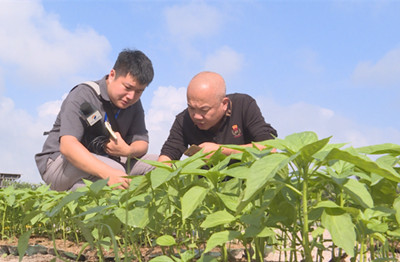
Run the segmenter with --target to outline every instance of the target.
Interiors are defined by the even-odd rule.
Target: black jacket
[[[189,145],[195,144],[198,145],[204,142],[212,142],[220,144],[233,144],[237,145],[246,144],[253,142],[258,142],[277,137],[277,132],[270,124],[266,123],[256,102],[253,98],[245,94],[234,93],[226,96],[231,100],[231,116],[227,115],[223,118],[218,130],[215,132],[208,130],[201,130],[195,126],[189,115],[187,108],[177,115],[172,127],[168,138],[161,150],[161,155],[165,155],[174,160],[180,159],[183,153]]]

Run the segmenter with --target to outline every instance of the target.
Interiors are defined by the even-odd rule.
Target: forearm
[[[222,148],[222,153],[225,155],[229,155],[237,153],[240,153],[241,151],[229,148],[223,147]],[[254,145],[250,143],[251,144],[245,144],[239,146],[246,147],[251,147]],[[256,144],[257,148],[260,150],[261,150],[266,147],[264,147]]]
[[[160,155],[158,159],[159,162],[162,162],[171,161],[171,158],[165,155]]]
[[[165,155],[160,155],[158,159],[158,162],[162,162],[167,165],[170,166],[172,166],[172,164],[167,161],[171,161],[171,158]]]
[[[224,147],[224,145],[208,142],[206,142],[199,145],[201,147],[204,149],[204,152],[207,152],[216,151],[219,147],[223,147],[221,149],[221,152],[225,155],[229,155],[242,152],[240,150],[232,149],[233,148]],[[246,147],[253,147],[253,143],[250,143],[246,144],[239,145],[237,146]],[[264,149],[266,147],[258,144],[255,144],[256,147],[260,150]]]
[[[144,141],[133,141],[129,146],[129,155],[126,155],[134,158],[136,157],[140,157],[146,154],[148,150],[148,142]]]
[[[75,137],[71,136],[62,136],[60,140],[60,149],[61,153],[65,156],[67,160],[77,168],[85,172],[104,179],[108,177],[106,174],[112,173],[114,170],[109,166],[99,160],[84,147]]]

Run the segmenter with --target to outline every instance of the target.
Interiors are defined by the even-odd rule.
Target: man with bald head
[[[159,161],[179,160],[189,145],[198,145],[205,152],[216,151],[221,145],[228,144],[232,144],[246,146],[252,146],[252,142],[258,142],[277,137],[277,132],[271,125],[266,123],[255,100],[248,95],[236,93],[226,95],[226,87],[224,79],[217,73],[205,71],[200,73],[193,77],[188,86],[187,91],[187,100],[188,108],[177,115],[170,132],[169,137],[162,147]],[[229,155],[238,151],[222,147],[222,154]]]

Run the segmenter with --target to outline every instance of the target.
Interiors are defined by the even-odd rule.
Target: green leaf
[[[59,213],[61,209],[69,203],[69,202],[74,201],[78,199],[82,196],[86,194],[86,192],[75,191],[71,193],[70,193],[63,198],[62,199],[57,206],[53,208],[50,212],[46,212],[46,214],[48,217],[52,217]]]
[[[192,261],[192,259],[196,256],[196,252],[193,250],[186,250],[185,252],[180,254],[181,256],[181,261],[183,262]]]
[[[116,209],[114,213],[117,218],[124,224],[134,227],[139,228],[144,228],[149,222],[149,212],[147,208],[146,208],[137,207],[133,209],[128,211],[124,208],[120,208]]]
[[[188,190],[184,195],[181,200],[182,204],[182,219],[183,221],[188,218],[204,199],[208,191],[209,190],[205,188],[200,186],[194,186]]]
[[[396,213],[395,214],[396,219],[398,224],[400,224],[400,197],[399,197],[397,198],[396,198],[393,204],[393,208],[394,208]]]
[[[182,172],[186,172],[184,171],[189,170],[199,169],[206,164],[205,163],[202,159],[194,159],[194,161],[187,162],[186,164],[182,166]]]
[[[188,169],[186,168],[181,170],[180,174],[184,174],[187,175],[187,174],[194,175],[199,175],[203,176],[207,174],[208,171],[203,169]]]
[[[88,215],[92,214],[96,214],[96,215],[100,213],[104,210],[107,210],[111,207],[107,206],[96,206],[92,208],[91,208],[88,210],[84,212],[78,214],[74,217],[79,217]]]
[[[163,168],[157,168],[153,170],[152,170],[150,174],[150,178],[151,184],[154,189],[158,187],[164,183],[171,172],[169,169]]]
[[[172,236],[168,235],[164,235],[162,236],[161,236],[156,239],[156,243],[161,246],[171,246],[176,245],[176,241],[175,240]]]
[[[368,154],[385,154],[400,155],[400,145],[388,143],[384,143],[384,144],[373,145],[357,148],[357,152]]]
[[[335,203],[334,202],[329,200],[324,200],[326,201],[321,201],[317,203],[317,205],[313,208],[340,208],[340,206],[339,206]]]
[[[221,231],[223,232],[219,232],[215,233],[212,235],[211,236],[207,242],[205,251],[203,252],[206,253],[210,251],[217,246],[220,246],[232,240],[237,238],[241,235],[239,232],[235,231]]]
[[[304,131],[306,132],[296,133],[292,134],[285,137],[284,141],[287,148],[288,149],[292,152],[297,152],[301,150],[305,146],[315,142],[318,140],[318,136],[314,132],[308,131]]]
[[[98,194],[106,185],[107,187],[108,179],[100,179],[91,184],[89,188],[90,188],[90,191],[96,194]]]
[[[374,203],[372,198],[366,187],[366,185],[362,183],[355,179],[350,178],[344,185],[344,189],[352,198],[355,202],[359,204],[363,207],[365,208],[369,208],[373,207]]]
[[[246,227],[245,232],[243,236],[245,238],[253,238],[260,237],[258,238],[265,237],[271,237],[275,236],[275,233],[273,229],[267,226],[260,228],[260,223],[258,226],[252,225]]]
[[[217,192],[216,193],[216,194],[223,203],[224,203],[225,207],[232,211],[236,211],[236,210],[238,203],[239,199],[237,196],[233,196],[224,194]]]
[[[386,233],[389,228],[388,224],[386,223],[384,223],[378,220],[374,219],[375,220],[370,220],[367,224],[367,228],[371,230],[376,233],[376,232],[385,233]]]
[[[346,161],[352,163],[358,167],[368,172],[375,173],[390,180],[397,182],[400,182],[400,176],[392,167],[387,165],[383,163],[375,162],[373,161],[347,151],[342,150],[335,148],[333,148],[326,157],[325,160],[341,160]]]
[[[94,241],[93,235],[92,235],[90,230],[87,224],[83,223],[81,219],[78,219],[74,218],[73,220],[76,225],[78,225],[78,227],[81,231],[81,232],[85,239],[90,245],[92,247],[94,247],[95,246]]]
[[[28,248],[29,241],[31,234],[32,230],[28,230],[30,231],[25,232],[19,237],[18,242],[18,246],[17,248],[19,256],[19,261],[23,261],[22,260]]]
[[[145,163],[149,164],[153,166],[158,167],[162,169],[166,169],[170,171],[172,171],[172,168],[164,163],[157,161],[152,160],[144,159],[137,158],[137,160],[138,160]],[[152,170],[154,170],[158,169],[156,168],[154,169]]]
[[[278,171],[284,167],[293,159],[298,155],[296,154],[289,157],[283,154],[277,154],[271,154],[253,163],[250,169],[246,182],[246,187],[244,191],[244,196],[242,200],[239,204],[237,208],[237,212],[240,212],[266,185],[273,178],[277,171]]]
[[[274,230],[272,228],[265,226],[267,227],[265,227],[261,230],[262,231],[258,233],[257,237],[273,237],[275,234]]]
[[[248,177],[250,170],[248,166],[237,166],[237,167],[226,169],[220,172],[226,176],[229,176],[240,179],[244,179],[248,178]]]
[[[217,226],[222,225],[228,224],[235,220],[235,217],[228,212],[224,210],[223,211],[219,211],[209,214],[200,226],[203,228],[209,228]]]
[[[167,256],[163,255],[164,256],[158,256],[150,260],[149,262],[173,262],[175,261]]]
[[[325,147],[328,143],[331,137],[329,137],[324,139],[316,141],[306,145],[300,149],[301,155],[300,154],[303,166],[307,166],[313,159],[313,157],[311,157]]]
[[[332,237],[333,243],[339,247],[343,248],[349,256],[354,257],[354,248],[356,239],[356,235],[353,223],[349,214],[342,211],[338,209],[325,209],[322,215],[321,220],[322,225],[328,230]]]

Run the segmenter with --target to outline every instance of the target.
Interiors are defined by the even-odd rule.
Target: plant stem
[[[309,235],[308,226],[309,221],[308,220],[308,177],[307,168],[303,169],[303,188],[302,203],[303,209],[302,207],[303,213],[303,247],[304,251],[305,259],[306,262],[312,262],[311,250],[310,247],[308,235]]]
[[[5,205],[2,221],[2,230],[1,235],[4,239],[5,236],[4,234],[5,226],[5,221],[7,208],[7,204],[5,204]]]

